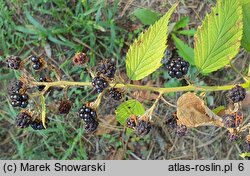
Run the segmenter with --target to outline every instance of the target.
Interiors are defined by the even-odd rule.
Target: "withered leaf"
[[[221,117],[218,116],[209,109],[205,104],[205,102],[194,93],[188,93],[184,94],[178,99],[177,104],[177,115],[178,119],[177,121],[178,125],[182,124],[188,126],[186,127],[191,128],[201,126],[212,125],[219,126],[223,126]]]

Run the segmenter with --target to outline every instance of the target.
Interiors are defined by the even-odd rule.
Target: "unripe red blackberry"
[[[32,122],[32,118],[30,114],[26,112],[21,112],[16,118],[16,123],[18,127],[23,128],[27,128],[30,124]]]
[[[35,130],[41,130],[45,129],[41,121],[35,120],[36,121],[32,121],[30,124],[31,128],[33,128]]]
[[[114,78],[116,70],[115,62],[114,62],[110,60],[106,59],[107,60],[102,60],[100,64],[98,65],[97,70],[97,74],[99,75],[101,74],[110,79]]]
[[[79,53],[76,53],[72,60],[74,61],[72,62],[76,65],[82,65],[88,62],[89,58],[88,57],[85,53],[81,52],[77,52]]]
[[[92,122],[95,121],[97,117],[96,111],[92,108],[85,105],[84,105],[80,108],[79,112],[79,116],[86,124],[90,123],[94,123]]]
[[[88,133],[92,133],[96,131],[99,125],[98,121],[94,120],[94,121],[90,123],[86,123],[85,128],[86,132]]]
[[[8,68],[18,70],[21,66],[21,61],[20,57],[16,56],[10,56],[6,58],[6,64]]]
[[[170,77],[174,78],[175,77],[179,79],[180,78],[187,74],[189,66],[189,63],[184,60],[180,57],[176,58],[175,58],[171,60],[169,60],[165,66],[166,70],[167,69],[170,76]]]
[[[231,133],[229,131],[228,136],[229,143],[230,142],[235,142],[239,140],[240,138],[237,134]]]
[[[152,127],[150,122],[148,121],[142,120],[138,120],[138,124],[135,128],[137,134],[141,136],[147,135],[150,131]]]
[[[229,91],[229,98],[235,103],[242,101],[243,101],[246,96],[246,90],[242,87],[239,85],[237,85]]]
[[[243,121],[243,114],[240,112],[236,112],[231,114],[226,114],[222,116],[224,127],[229,128],[235,128],[241,125]]]
[[[187,125],[178,125],[176,128],[176,133],[177,137],[181,137],[186,135],[188,131],[187,127],[185,126]]]
[[[94,88],[94,89],[97,93],[101,93],[104,89],[108,87],[108,83],[103,77],[97,76],[95,77],[94,77],[92,81],[92,85]]]
[[[109,94],[112,99],[119,101],[121,98],[122,100],[122,93],[118,90],[120,89],[115,88],[111,88],[109,91]]]
[[[71,108],[72,104],[73,103],[69,100],[64,100],[60,102],[58,110],[60,114],[68,114]]]
[[[132,128],[130,129],[134,129],[136,126],[136,122],[137,118],[136,120],[137,117],[133,115],[134,116],[132,116],[128,118],[127,117],[126,123],[127,127]]]

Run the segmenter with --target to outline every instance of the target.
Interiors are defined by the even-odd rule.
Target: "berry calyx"
[[[97,76],[92,80],[92,85],[94,88],[94,89],[97,93],[101,93],[104,89],[108,87],[109,84],[108,83],[103,77]]]
[[[237,85],[229,91],[229,97],[232,101],[232,102],[236,103],[244,100],[246,96],[246,90],[242,87],[239,85]]]
[[[23,128],[27,128],[30,124],[32,122],[32,118],[30,114],[26,112],[21,112],[16,118],[16,123],[18,127]]]
[[[21,61],[20,57],[16,56],[10,56],[6,58],[6,64],[8,68],[16,70],[20,69],[21,65]]]
[[[186,135],[188,131],[186,125],[178,125],[176,128],[176,135],[177,137],[181,137]]]
[[[60,102],[58,110],[60,114],[68,114],[71,108],[72,104],[73,103],[69,100],[64,100]]]
[[[115,88],[111,88],[109,91],[109,94],[112,99],[119,101],[121,98],[122,100],[122,94],[119,89]]]
[[[187,74],[189,66],[189,63],[184,60],[182,59],[184,58],[179,57],[168,61],[166,65],[165,63],[165,68],[166,68],[168,72],[170,77],[174,78],[175,77],[179,79],[180,78]]]
[[[106,60],[102,60],[100,64],[98,65],[97,70],[97,74],[99,75],[101,74],[110,79],[113,79],[115,75],[116,69],[115,62],[111,61],[112,60],[104,59]]]
[[[137,121],[137,117],[133,115],[131,115],[128,119],[127,117],[126,123],[127,127],[133,129],[136,127]]]

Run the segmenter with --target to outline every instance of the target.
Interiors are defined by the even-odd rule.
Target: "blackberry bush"
[[[237,85],[229,91],[229,97],[232,101],[232,102],[236,103],[244,100],[246,96],[246,90],[241,86]]]
[[[170,77],[174,78],[175,77],[179,79],[180,78],[187,74],[189,66],[189,63],[184,60],[182,59],[184,58],[179,57],[177,58],[175,58],[171,60],[166,63],[165,68],[166,68],[168,72]]]

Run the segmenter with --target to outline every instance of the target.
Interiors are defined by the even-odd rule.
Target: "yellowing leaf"
[[[128,77],[132,80],[138,80],[142,79],[152,73],[161,66],[161,61],[163,57],[165,49],[166,49],[168,25],[169,20],[171,15],[175,9],[177,5],[178,4],[174,4],[169,11],[154,24],[155,25],[150,26],[148,30],[141,34],[140,35],[130,47],[127,54],[126,59],[126,70]]]
[[[42,123],[44,127],[45,129],[46,127],[46,109],[45,98],[42,94],[41,96],[41,100],[42,110]]]
[[[207,74],[217,70],[223,67],[228,64],[233,57],[238,53],[241,41],[243,29],[242,18],[242,9],[240,4],[238,0],[218,0],[216,7],[214,7],[209,15],[207,15],[202,24],[198,29],[194,38],[195,40],[194,54],[195,58],[195,64],[199,69],[202,73]]]

